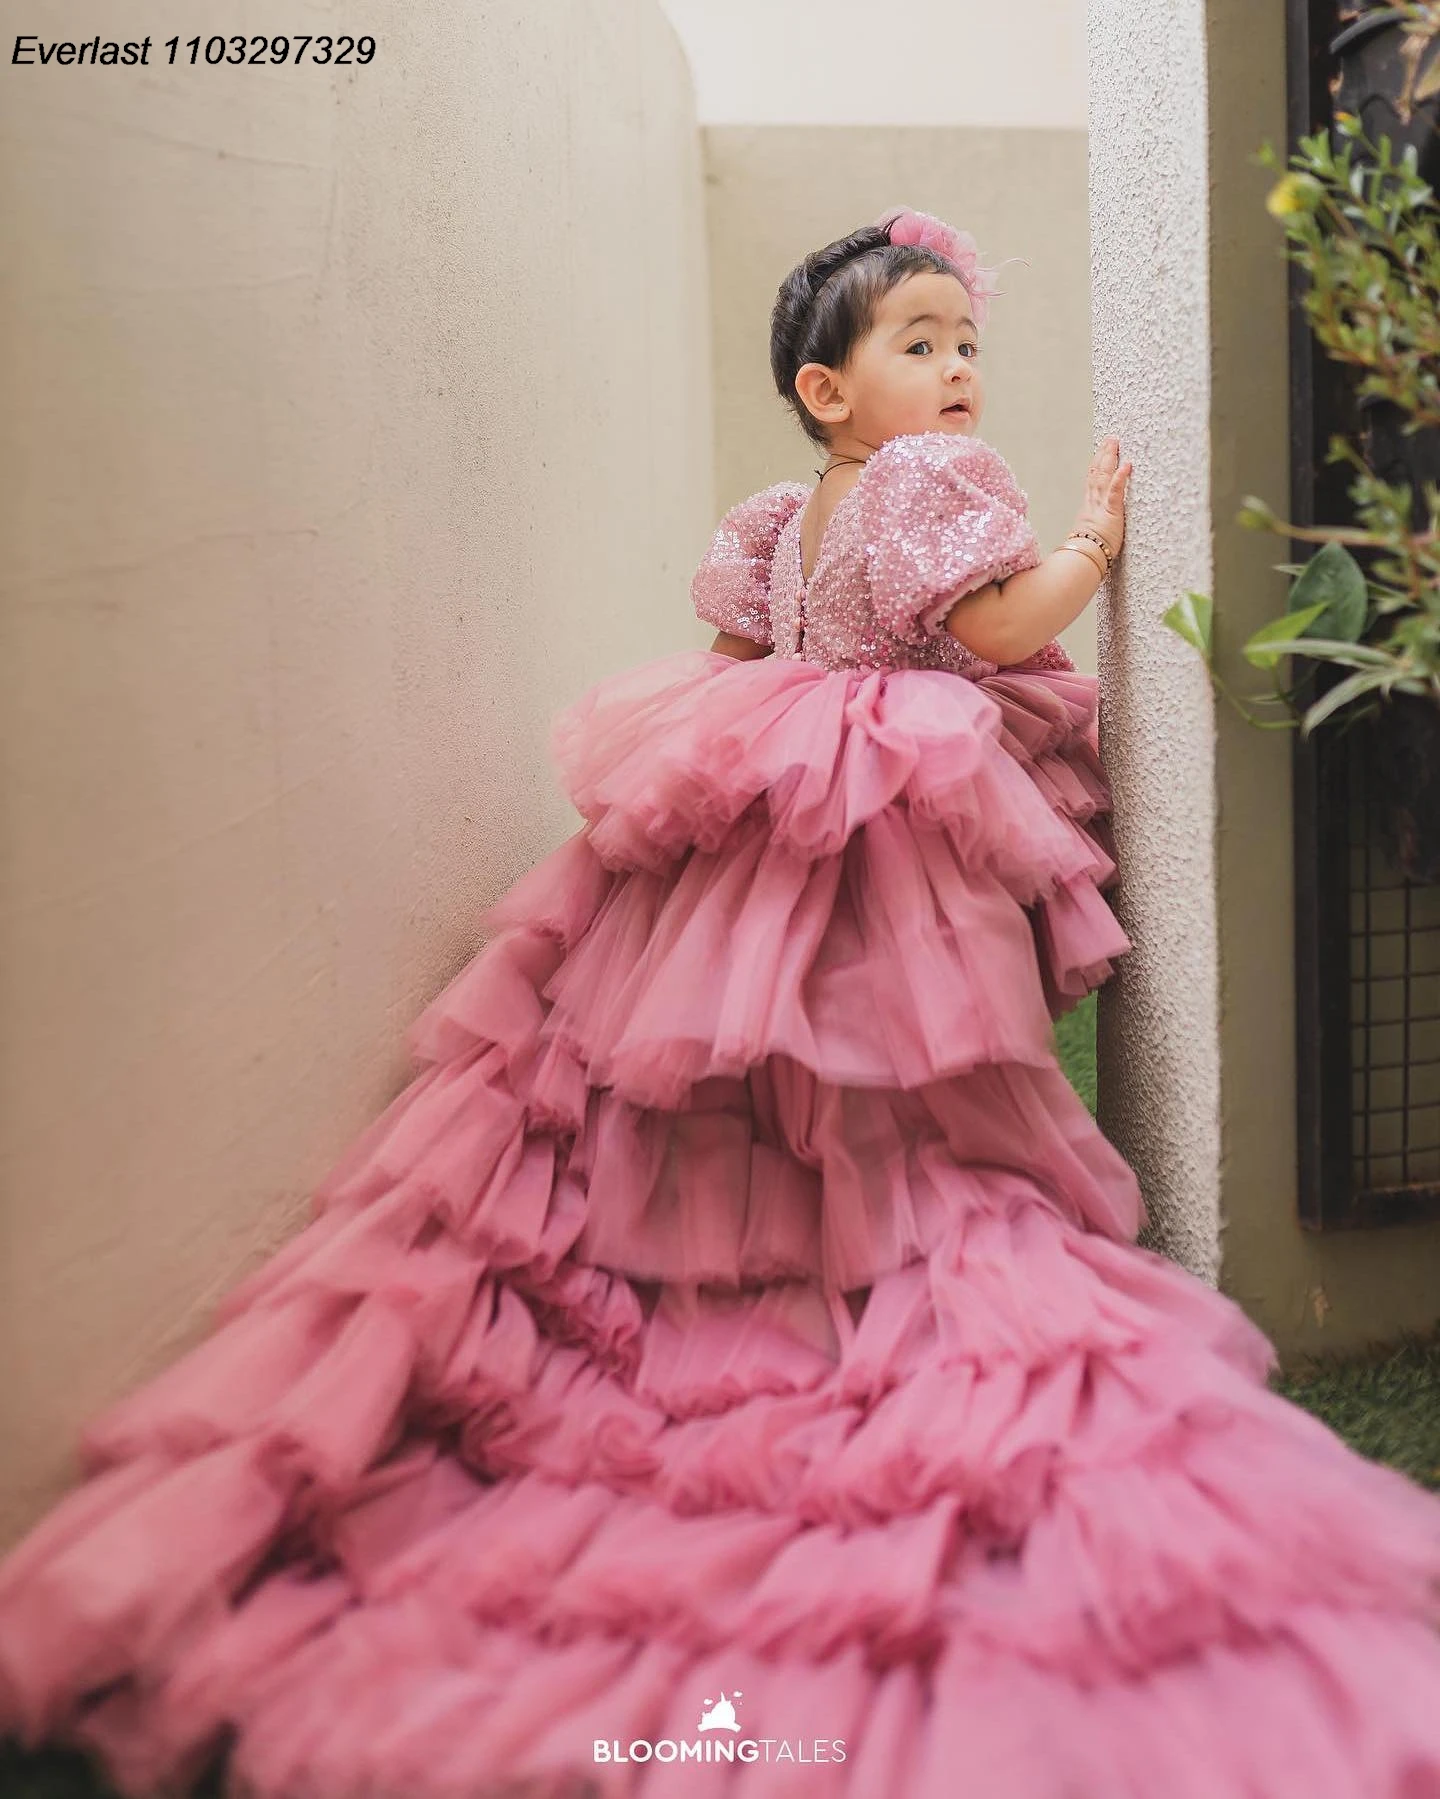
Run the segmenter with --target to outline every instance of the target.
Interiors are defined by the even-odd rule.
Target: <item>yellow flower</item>
[[[1320,188],[1315,178],[1301,172],[1290,172],[1274,185],[1266,199],[1266,209],[1273,217],[1280,219],[1307,210],[1310,202]]]

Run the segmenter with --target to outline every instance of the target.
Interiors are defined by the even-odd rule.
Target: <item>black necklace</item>
[[[845,462],[853,462],[863,464],[867,459],[842,456],[825,469],[814,471],[821,480],[836,467]]]

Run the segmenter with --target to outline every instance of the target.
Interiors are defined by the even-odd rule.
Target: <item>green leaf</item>
[[[1254,496],[1247,495],[1243,498],[1241,508],[1236,517],[1236,522],[1244,527],[1254,529],[1274,528],[1276,521],[1274,512],[1265,502]]]
[[[1291,588],[1290,605],[1293,612],[1318,606],[1319,612],[1308,634],[1355,643],[1364,628],[1368,611],[1366,578],[1358,562],[1342,544],[1331,542],[1326,544],[1309,560]]]
[[[1304,636],[1306,630],[1328,608],[1321,602],[1271,621],[1253,634],[1243,647],[1243,653],[1254,666],[1261,668],[1274,668],[1285,654],[1292,653],[1287,645]]]
[[[1380,670],[1367,669],[1351,675],[1333,687],[1305,713],[1301,726],[1302,737],[1307,737],[1328,717],[1365,693],[1385,685],[1388,677]]]
[[[1395,654],[1375,647],[1348,643],[1342,640],[1328,640],[1303,637],[1289,640],[1274,640],[1265,645],[1268,652],[1277,658],[1286,655],[1297,655],[1356,668],[1392,668],[1396,662]],[[1274,666],[1263,662],[1257,666]]]
[[[1193,647],[1209,662],[1212,650],[1213,601],[1206,595],[1187,591],[1182,599],[1174,603],[1162,616],[1162,622]]]

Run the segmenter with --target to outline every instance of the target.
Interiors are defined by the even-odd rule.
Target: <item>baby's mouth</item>
[[[969,410],[968,402],[958,402],[944,408],[942,412],[954,416],[968,414]]]

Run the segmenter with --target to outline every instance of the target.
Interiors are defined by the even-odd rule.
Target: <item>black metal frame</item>
[[[1295,733],[1293,773],[1297,1024],[1297,1104],[1300,1222],[1314,1231],[1394,1225],[1440,1216],[1440,1184],[1366,1189],[1355,1182],[1353,1098],[1350,863],[1363,773],[1351,732],[1324,727],[1308,740]],[[1344,464],[1324,461],[1331,434],[1362,435],[1361,413],[1343,372],[1316,343],[1301,304],[1306,277],[1289,263],[1289,360],[1291,415],[1291,518],[1302,527],[1345,518],[1351,474]],[[1287,0],[1287,123],[1289,147],[1331,123],[1341,79],[1341,56],[1380,25],[1339,0]],[[1344,674],[1323,664],[1308,664],[1316,693]],[[1292,539],[1290,561],[1305,562],[1315,546]]]

